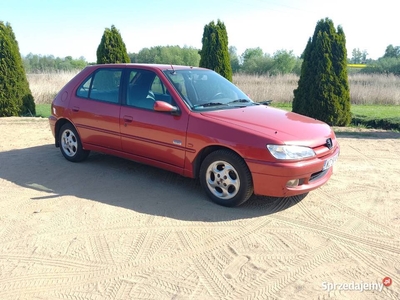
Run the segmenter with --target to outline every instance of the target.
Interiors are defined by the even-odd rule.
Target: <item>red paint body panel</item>
[[[327,124],[304,116],[262,105],[198,111],[192,110],[162,71],[172,68],[167,65],[115,64],[92,66],[86,68],[69,82],[58,94],[52,103],[52,115],[49,119],[50,126],[57,143],[58,131],[63,123],[68,122],[72,123],[79,133],[84,149],[98,151],[134,160],[168,170],[189,177],[196,177],[203,152],[216,148],[225,148],[234,151],[244,159],[251,173],[254,187],[254,193],[258,195],[281,196],[292,196],[310,191],[324,184],[332,174],[332,167],[322,172],[325,161],[339,154],[339,147],[334,132]],[[162,111],[149,110],[125,105],[124,95],[118,103],[109,103],[86,99],[76,96],[76,91],[82,81],[100,68],[117,68],[127,70],[134,68],[152,71],[160,78],[179,108],[179,114]],[[299,161],[284,161],[275,159],[266,148],[266,144],[306,146],[314,150],[317,156]],[[302,184],[292,188],[287,187],[286,182],[293,179],[299,179]],[[191,67],[173,66],[174,70],[187,70]],[[326,146],[327,138],[333,141],[330,149]],[[169,106],[163,103],[163,110],[167,110]]]
[[[173,116],[169,114],[150,111],[124,106],[121,109],[121,114],[120,125],[121,131],[122,151],[143,157],[166,163],[183,169],[185,156],[186,130],[188,115],[186,114],[179,116]],[[126,118],[131,118],[130,122],[125,121]],[[157,114],[157,118],[154,118],[154,114]],[[182,174],[182,170],[178,173]]]
[[[84,149],[90,145],[94,145],[115,150],[121,150],[120,128],[119,124],[120,106],[116,104],[98,102],[93,100],[79,101],[80,99],[73,97],[70,101],[70,112],[69,117],[77,129],[82,141]]]

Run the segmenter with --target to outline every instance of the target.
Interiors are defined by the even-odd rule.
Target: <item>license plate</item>
[[[332,167],[337,160],[339,155],[339,154],[338,152],[335,156],[325,161],[323,168],[323,170],[330,169],[328,168]]]

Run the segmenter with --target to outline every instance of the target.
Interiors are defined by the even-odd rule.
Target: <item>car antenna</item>
[[[173,67],[172,62],[171,65],[172,70],[171,74],[174,74],[172,75],[176,74],[176,73]]]

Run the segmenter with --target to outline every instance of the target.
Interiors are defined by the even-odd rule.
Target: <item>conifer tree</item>
[[[97,64],[120,63],[129,63],[130,59],[127,52],[125,43],[124,43],[119,31],[112,24],[111,29],[106,28],[104,32],[100,43],[97,49]]]
[[[218,20],[216,24],[213,21],[206,25],[205,25],[203,34],[202,43],[202,48],[199,52],[201,56],[199,66],[202,67],[211,69],[215,71],[227,79],[232,81],[232,70],[230,62],[230,58],[228,46],[228,37],[226,29],[224,23]]]
[[[303,55],[303,62],[299,81],[298,88],[294,90],[293,111],[325,122],[332,126],[345,126],[349,124],[351,120],[350,103],[350,96],[347,72],[347,56],[345,36],[343,30],[340,26],[335,30],[333,22],[327,18],[318,21],[313,37],[309,39]]]
[[[11,116],[28,115],[35,116],[36,113],[34,100],[30,90],[29,85],[23,65],[22,59],[19,51],[19,47],[11,26],[11,24],[0,21],[0,117]]]

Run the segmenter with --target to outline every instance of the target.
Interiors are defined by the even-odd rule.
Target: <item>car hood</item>
[[[322,145],[326,143],[326,139],[333,136],[333,132],[328,124],[302,115],[263,105],[249,106],[241,108],[202,112],[201,114],[205,117],[232,124],[238,127],[246,128],[250,133],[255,131],[271,139],[271,142],[282,144],[286,144],[301,145],[311,147]]]

